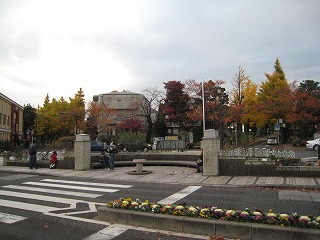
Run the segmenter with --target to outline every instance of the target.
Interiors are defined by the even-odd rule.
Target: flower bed
[[[285,227],[289,226],[294,227],[320,229],[320,216],[302,216],[296,213],[291,214],[285,213],[275,213],[271,210],[266,213],[260,210],[251,211],[247,209],[241,211],[230,209],[224,209],[216,207],[199,207],[187,206],[186,204],[174,205],[169,204],[165,205],[149,202],[148,200],[144,201],[137,199],[134,201],[130,198],[121,198],[108,203],[109,208],[132,210],[133,211],[145,212],[163,214],[177,216],[182,216],[206,219],[222,220],[252,223],[259,223],[282,226]]]

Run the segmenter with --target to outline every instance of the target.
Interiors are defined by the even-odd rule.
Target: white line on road
[[[129,229],[128,226],[123,225],[119,224],[113,224],[103,229],[96,233],[91,235],[84,239],[82,240],[110,240],[118,236],[125,231]]]
[[[46,182],[63,183],[67,183],[79,185],[97,186],[105,187],[120,188],[129,188],[133,186],[131,185],[127,185],[115,184],[97,183],[88,182],[74,181],[59,180],[53,179],[44,179],[39,181],[43,181]]]
[[[95,188],[91,187],[77,186],[68,185],[58,184],[54,184],[38,182],[25,182],[22,184],[33,185],[49,187],[63,188],[68,189],[82,190],[89,191],[104,192],[111,193],[119,191],[120,190],[112,189]]]
[[[190,194],[194,192],[200,188],[202,187],[200,186],[190,186],[186,188],[166,198],[161,200],[162,201],[158,201],[159,204],[172,204],[176,202]]]
[[[21,217],[23,216],[14,215],[5,213],[1,213],[0,211],[0,222],[3,223],[10,224],[20,221],[27,219],[26,217]]]
[[[92,198],[96,198],[101,196],[103,195],[98,194],[94,194],[82,192],[76,192],[59,190],[44,188],[29,187],[25,186],[10,185],[2,186],[2,187],[7,188],[21,190],[33,191],[37,192],[52,193],[61,195],[65,195],[81,197]]]
[[[43,213],[59,210],[59,208],[57,208],[45,206],[20,202],[5,200],[0,199],[0,206],[12,208],[26,210]]]
[[[50,196],[34,194],[31,194],[19,192],[14,192],[10,191],[0,190],[0,195],[15,197],[22,198],[38,200],[50,202],[60,203],[73,205],[75,206],[77,202],[81,201],[82,200],[78,200],[63,198]]]

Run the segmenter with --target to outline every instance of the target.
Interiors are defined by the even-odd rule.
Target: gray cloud
[[[101,79],[109,80],[115,77],[106,75],[115,68],[107,63],[102,69],[99,61],[91,71],[104,74],[100,79],[98,75],[93,75],[96,79],[89,79],[90,85],[86,85],[86,79],[78,80],[79,86],[74,86],[77,90],[80,86],[90,95],[106,92],[125,85],[127,89],[138,92],[143,88],[157,86],[162,89],[164,81],[195,79],[199,81],[211,79],[223,79],[229,87],[240,64],[252,80],[259,84],[266,79],[264,73],[272,73],[275,60],[278,56],[289,82],[309,78],[319,81],[320,71],[320,49],[318,41],[320,37],[320,2],[315,0],[302,1],[304,0],[238,1],[233,0],[219,1],[206,0],[148,1],[136,1],[132,9],[125,9],[129,2],[122,0],[123,9],[113,8],[118,14],[109,20],[104,14],[112,14],[111,5],[103,5],[105,2],[75,1],[78,7],[71,11],[68,7],[73,5],[69,2],[63,9],[52,10],[55,14],[56,20],[49,17],[51,7],[64,3],[59,0],[46,8],[37,10],[35,18],[47,24],[47,28],[29,25],[20,26],[16,17],[26,8],[18,1],[0,1],[0,76],[26,83],[34,81],[32,76],[18,76],[11,72],[15,65],[21,65],[27,62],[40,60],[49,48],[47,39],[53,47],[65,47],[65,49],[59,49],[62,60],[70,58],[70,67],[60,66],[59,58],[52,62],[48,61],[55,55],[44,56],[50,65],[48,74],[59,73],[59,79],[68,76],[68,80],[89,74],[85,70],[85,59],[77,69],[78,60],[63,54],[68,52],[70,47],[77,49],[74,55],[85,58],[86,52],[82,53],[85,47],[92,46],[100,51],[101,57],[96,60],[91,55],[87,62],[111,59],[120,64],[129,73],[131,81],[119,86],[122,81],[116,80],[112,87],[98,88]],[[42,74],[43,81],[51,76]],[[115,28],[120,21],[125,21]],[[73,72],[66,72],[71,68]],[[46,93],[43,93],[42,101]]]

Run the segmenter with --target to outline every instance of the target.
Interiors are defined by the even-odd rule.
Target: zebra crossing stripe
[[[5,213],[1,213],[0,211],[0,222],[3,223],[10,224],[20,221],[27,219],[26,217],[21,217],[23,216],[14,215]]]
[[[129,188],[133,186],[131,185],[113,184],[101,183],[84,182],[78,181],[69,181],[65,180],[47,179],[43,179],[39,181],[43,181],[46,182],[63,183],[79,185],[96,186],[104,187],[119,188]]]
[[[4,207],[8,207],[10,208],[26,210],[31,211],[43,213],[59,210],[59,208],[56,208],[47,206],[32,204],[21,202],[12,201],[8,200],[4,200],[0,199],[0,206]]]
[[[92,198],[96,198],[102,196],[101,194],[95,194],[83,192],[79,192],[67,191],[53,189],[43,188],[32,187],[24,186],[11,185],[7,185],[5,186],[1,186],[4,188],[14,189],[18,190],[22,190],[38,192],[46,193],[50,193],[62,195],[66,195],[80,197]]]
[[[186,188],[164,199],[160,201],[157,202],[160,204],[172,204],[180,200],[188,195],[192,193],[202,187],[200,186],[190,186]]]
[[[39,182],[24,182],[23,184],[29,185],[33,185],[49,187],[63,188],[68,189],[82,190],[87,191],[103,192],[107,193],[111,193],[119,191],[120,190],[114,189],[109,189],[89,187],[81,186],[66,185],[60,184],[54,184]]]
[[[29,194],[20,192],[16,192],[10,191],[0,190],[0,195],[15,197],[22,198],[38,200],[50,202],[60,203],[67,204],[75,206],[77,202],[81,202],[81,200],[77,200],[64,198],[50,196],[34,194]]]

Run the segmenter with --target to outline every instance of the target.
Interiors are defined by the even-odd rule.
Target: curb
[[[294,227],[284,227],[265,224],[237,222],[221,220],[214,220],[170,215],[149,213],[130,210],[109,208],[106,206],[98,207],[98,219],[101,221],[137,226],[152,229],[180,232],[190,234],[196,234],[210,236],[215,236],[219,235],[229,238],[237,238],[245,240],[260,240],[281,239],[296,240],[301,239],[316,240],[320,239],[320,230]]]

